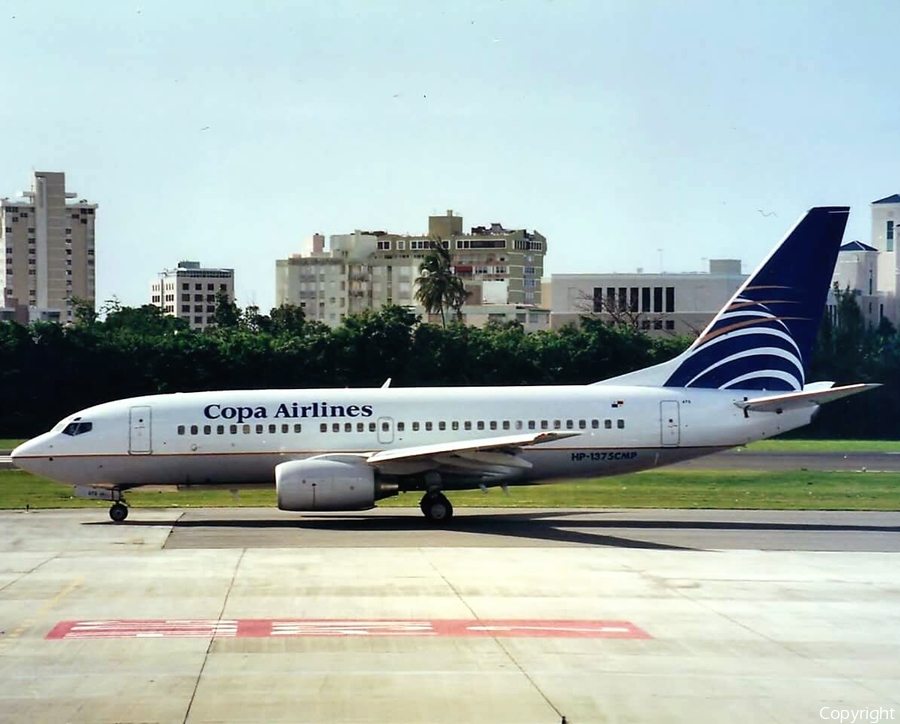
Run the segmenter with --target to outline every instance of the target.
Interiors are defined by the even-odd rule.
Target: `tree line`
[[[667,360],[691,344],[690,338],[651,338],[629,325],[605,324],[596,318],[584,317],[580,326],[527,334],[517,322],[493,325],[480,329],[454,322],[441,326],[425,323],[405,308],[390,306],[347,318],[336,329],[305,318],[301,308],[284,305],[265,314],[255,307],[241,309],[226,298],[219,298],[213,327],[195,332],[182,319],[166,316],[154,305],[134,308],[111,304],[102,319],[86,304],[77,304],[75,324],[0,322],[0,437],[25,437],[44,431],[68,413],[105,401],[147,394],[223,389],[354,387],[379,386],[390,377],[394,386],[585,384]],[[900,335],[888,324],[868,329],[851,294],[841,295],[836,316],[823,322],[810,377],[840,382],[871,381],[887,383],[883,389],[828,405],[804,435],[900,438],[900,389],[895,382],[900,363]]]

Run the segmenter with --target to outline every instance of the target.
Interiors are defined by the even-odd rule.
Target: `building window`
[[[665,310],[668,314],[675,311],[675,287],[665,287]]]
[[[187,283],[183,283],[182,286],[182,290],[189,290],[189,284]]]
[[[890,252],[894,251],[894,220],[887,220],[886,225],[886,251]]]
[[[675,326],[674,324],[674,320],[666,320],[665,323],[665,329],[668,330],[674,330]]]
[[[653,287],[653,312],[663,312],[663,287]]]

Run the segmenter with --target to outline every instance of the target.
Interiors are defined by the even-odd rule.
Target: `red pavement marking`
[[[458,637],[533,637],[650,639],[649,634],[628,621],[542,620],[404,619],[190,619],[186,620],[101,620],[60,622],[46,635],[46,639],[170,638],[177,637],[246,637],[251,638],[312,637],[394,637],[427,636]]]

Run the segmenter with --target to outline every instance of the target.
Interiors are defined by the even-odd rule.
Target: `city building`
[[[177,267],[160,272],[157,279],[151,281],[151,303],[161,308],[165,314],[182,318],[194,329],[202,329],[211,323],[216,307],[216,296],[219,291],[225,291],[229,300],[234,301],[234,270],[223,268],[203,268],[198,261],[183,261],[178,263]]]
[[[708,272],[668,273],[645,273],[640,269],[636,273],[578,274],[554,274],[551,278],[551,326],[555,329],[570,324],[578,324],[580,317],[597,315],[603,320],[633,325],[655,336],[676,334],[695,335],[701,332],[739,287],[746,277],[741,271],[741,260],[710,259]]]
[[[833,316],[836,310],[836,298],[833,290],[849,291],[855,296],[865,322],[871,326],[877,326],[886,312],[887,295],[879,292],[877,288],[877,277],[879,250],[869,245],[856,240],[841,246],[836,263],[832,283],[832,289],[826,301],[826,311]]]
[[[0,270],[0,287],[3,293],[0,319],[13,319],[22,323],[39,320],[66,323],[73,321],[74,300],[83,300],[93,308],[95,304],[95,229],[97,204],[77,198],[77,193],[66,190],[65,173],[35,171],[32,176],[31,190],[22,192],[17,200],[0,198],[0,244],[5,250],[6,263]]]
[[[308,318],[336,326],[347,315],[392,304],[411,308],[421,314],[425,312],[415,300],[416,284],[420,266],[434,239],[439,239],[450,252],[456,274],[461,277],[469,295],[464,316],[472,309],[471,318],[518,319],[524,308],[542,306],[541,279],[547,240],[536,231],[506,229],[499,223],[471,228],[469,233],[463,233],[463,218],[450,210],[444,215],[429,217],[428,233],[419,235],[394,234],[383,231],[361,231],[329,237],[329,251],[324,249],[324,236],[317,234],[302,243],[304,252],[276,261],[276,305],[293,304],[303,308]],[[490,305],[494,310],[485,315],[475,313],[475,308]]]

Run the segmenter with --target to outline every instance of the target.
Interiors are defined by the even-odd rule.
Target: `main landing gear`
[[[440,492],[428,492],[423,497],[420,503],[420,507],[424,515],[430,522],[439,523],[445,522],[451,519],[453,515],[453,507],[449,500]]]
[[[123,502],[119,501],[113,504],[109,510],[109,516],[114,523],[119,523],[124,521],[128,515],[128,507]]]

